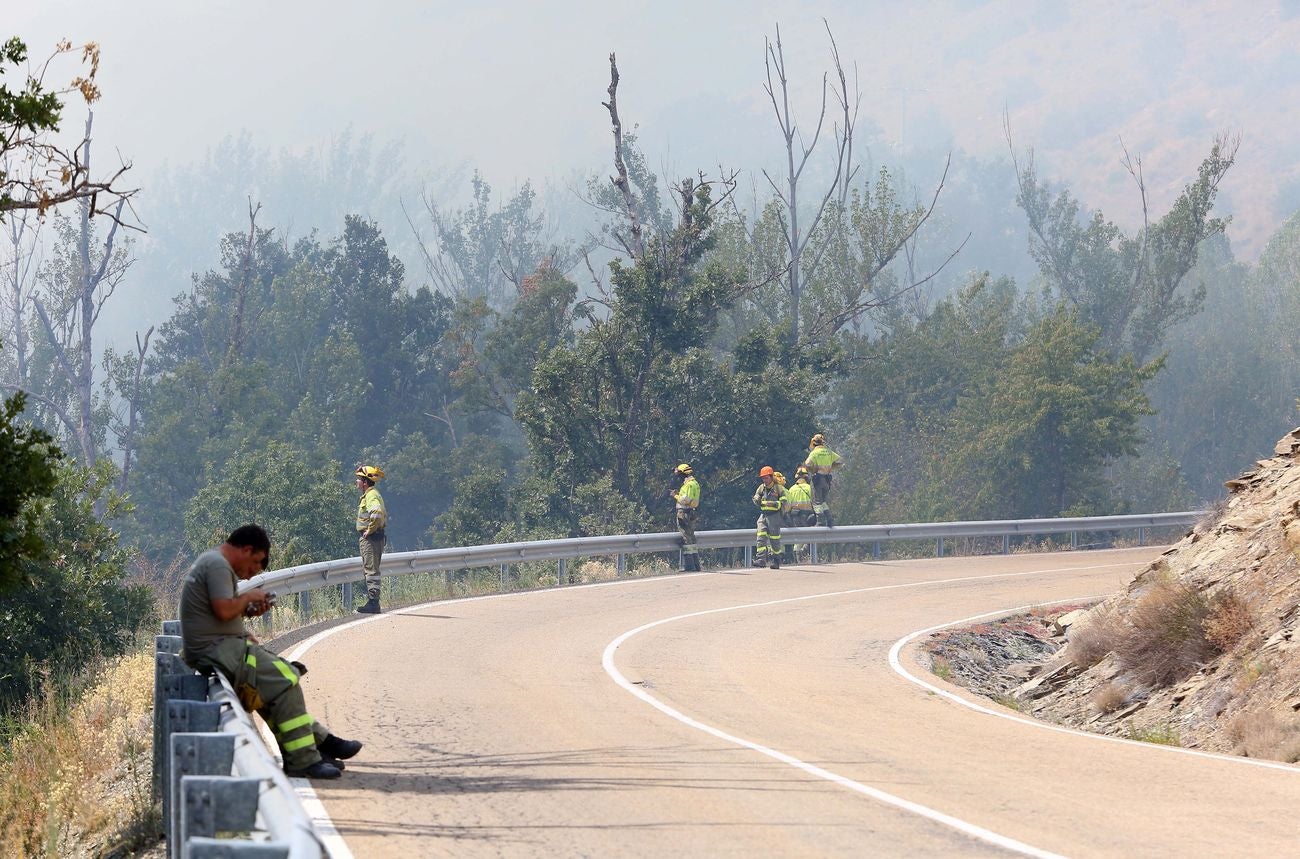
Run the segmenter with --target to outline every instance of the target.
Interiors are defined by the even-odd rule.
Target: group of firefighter
[[[843,459],[829,448],[822,432],[811,436],[807,458],[794,470],[794,484],[788,485],[784,474],[765,464],[759,471],[760,482],[751,499],[759,511],[756,527],[756,548],[753,562],[755,566],[779,569],[785,550],[781,541],[781,529],[787,521],[794,526],[813,526],[834,527],[829,502],[832,474],[843,465]],[[699,517],[701,489],[690,465],[683,462],[674,469],[672,486],[669,493],[675,503],[676,524],[683,543],[682,571],[699,571],[698,546],[695,539],[695,530]]]

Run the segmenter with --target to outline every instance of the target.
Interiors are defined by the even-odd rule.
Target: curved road
[[[919,666],[909,636],[930,627],[1016,607],[1114,592],[1156,554],[1149,549],[1000,556],[705,573],[437,603],[336,627],[294,649],[313,668],[304,681],[311,710],[340,734],[367,742],[340,781],[312,783],[339,837],[332,842],[339,855],[371,856],[981,856],[1288,855],[1297,852],[1294,813],[1300,805],[1300,769],[1099,738],[1039,726],[935,679]]]

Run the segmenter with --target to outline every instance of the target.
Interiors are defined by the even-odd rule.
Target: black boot
[[[340,778],[342,773],[340,769],[322,759],[306,767],[298,769],[290,768],[285,768],[284,773],[291,778],[326,779],[335,779]]]
[[[362,749],[363,745],[360,741],[342,739],[330,733],[324,740],[317,744],[318,751],[325,757],[337,760],[345,760],[353,757]]]
[[[355,610],[359,613],[368,614],[380,614],[381,610],[378,597],[370,597],[366,603]]]
[[[778,552],[771,555],[770,564],[770,569],[780,569],[781,565],[781,553]]]

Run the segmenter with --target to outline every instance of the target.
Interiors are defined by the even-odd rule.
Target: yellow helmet
[[[786,479],[783,473],[774,470],[773,475],[774,480],[778,485],[785,486],[786,484]]]
[[[802,465],[797,466],[795,472],[794,472],[796,480],[808,477],[810,473],[807,467],[801,464]]]
[[[381,467],[374,466],[362,465],[357,468],[355,472],[355,476],[368,480],[373,484],[378,482],[384,478],[385,474]]]
[[[811,437],[809,446],[810,448],[825,445],[826,441],[825,436],[821,433],[817,433]]]
[[[677,466],[675,470],[676,473],[688,476],[692,475],[692,469],[690,465],[686,463],[682,463]]]

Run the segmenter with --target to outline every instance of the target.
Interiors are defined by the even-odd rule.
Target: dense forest
[[[675,464],[689,461],[704,488],[703,528],[745,527],[754,519],[749,497],[761,464],[791,471],[817,431],[848,461],[835,489],[840,524],[1176,511],[1215,500],[1225,480],[1294,423],[1298,355],[1289,332],[1300,320],[1300,220],[1282,226],[1254,265],[1233,259],[1230,223],[1212,212],[1238,152],[1232,138],[1207,139],[1201,164],[1161,165],[1187,173],[1183,191],[1161,212],[1149,206],[1139,164],[1130,163],[1145,222],[1128,230],[1072,195],[1068,176],[1049,181],[1009,136],[1007,162],[994,165],[954,153],[909,153],[909,163],[881,166],[855,161],[853,94],[841,74],[823,137],[805,146],[788,111],[775,110],[773,140],[790,169],[751,184],[725,169],[661,177],[617,111],[617,69],[611,56],[607,114],[592,116],[615,131],[609,164],[592,164],[579,207],[526,183],[502,195],[479,173],[438,194],[401,184],[395,153],[360,137],[304,159],[274,159],[244,141],[217,145],[206,163],[174,169],[157,190],[148,234],[87,194],[48,207],[22,206],[24,188],[4,178],[0,380],[9,396],[0,437],[10,511],[1,535],[4,628],[0,699],[25,693],[35,659],[114,645],[150,611],[140,584],[163,579],[241,522],[260,521],[274,536],[274,566],[354,555],[352,469],[361,461],[383,466],[393,549],[671,529],[664,489]]]

